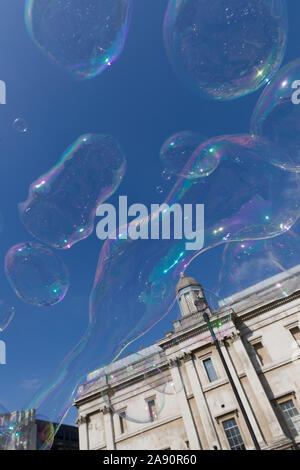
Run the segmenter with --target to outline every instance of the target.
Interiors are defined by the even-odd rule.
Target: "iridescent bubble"
[[[152,370],[152,376],[155,374],[159,382],[161,381],[159,372],[154,365],[153,367],[154,361],[161,360],[163,355],[159,348],[155,345],[147,348],[142,353],[138,352],[130,355],[113,363],[105,368],[105,381],[111,392],[105,395],[105,401],[112,411],[128,421],[134,423],[147,423],[159,418],[165,406],[165,397],[163,392],[158,391],[153,409],[150,408],[146,400],[145,402],[145,406],[140,408],[140,412],[137,414],[135,405],[128,403],[126,409],[126,414],[124,411],[120,411],[113,403],[114,389],[120,382],[133,380],[138,375],[144,373],[145,367]],[[147,360],[150,365],[148,367]],[[127,423],[127,427],[131,426]]]
[[[170,174],[174,174],[178,176],[182,176],[191,179],[198,178],[203,176],[203,167],[199,161],[197,166],[190,168],[186,171],[186,166],[191,156],[198,146],[206,140],[201,134],[190,131],[183,131],[173,135],[166,140],[160,151],[160,157],[162,162],[166,169]],[[201,163],[205,166],[205,161]]]
[[[90,391],[87,378],[90,371],[113,366],[128,346],[148,331],[171,311],[176,301],[175,287],[181,274],[199,257],[213,248],[221,247],[231,242],[268,239],[281,236],[295,224],[300,214],[300,174],[285,171],[269,162],[268,153],[279,149],[263,139],[249,135],[218,136],[200,145],[187,163],[186,168],[192,168],[208,154],[215,163],[213,172],[195,180],[179,178],[162,205],[150,214],[119,228],[114,237],[106,240],[101,249],[89,306],[89,325],[86,333],[61,365],[58,371],[47,384],[33,399],[28,407],[44,407],[51,404],[51,421],[59,422],[77,397],[81,398]],[[191,227],[194,219],[189,213],[183,214],[186,230],[181,238],[169,237],[154,237],[131,239],[127,234],[134,229],[144,235],[146,227],[156,235],[157,223],[161,223],[162,217],[168,217],[175,205],[180,203],[181,208],[185,205],[205,204],[205,226],[197,222],[192,235]],[[97,388],[110,406],[114,407],[117,390],[116,382],[106,382],[104,374],[102,387]],[[144,419],[136,409],[127,414],[133,419]],[[160,363],[152,362],[153,367],[160,370]],[[220,306],[211,304],[212,311]],[[110,370],[108,374],[114,376],[116,371]],[[159,416],[164,416],[164,407]],[[205,279],[200,281],[205,286]],[[83,381],[86,385],[79,387]],[[215,319],[219,319],[217,311]]]
[[[161,186],[157,186],[156,188],[156,192],[160,194],[164,193],[163,192],[163,190]]]
[[[257,303],[273,301],[279,298],[287,297],[299,289],[300,279],[300,238],[293,228],[280,236],[266,240],[246,241],[228,244],[224,249],[223,256],[223,263],[218,282],[220,295],[229,302],[234,299],[233,295],[244,290],[244,297],[252,298],[253,302]],[[295,225],[299,228],[299,222]]]
[[[19,205],[21,219],[28,232],[43,242],[56,248],[64,249],[69,248],[75,243],[86,238],[93,232],[95,215],[97,206],[102,203],[115,192],[121,182],[125,172],[126,160],[118,143],[113,137],[99,134],[88,134],[80,137],[66,150],[58,164],[30,185],[28,200]]]
[[[57,304],[63,300],[69,288],[69,275],[66,267],[55,253],[49,248],[40,244],[31,242],[26,242],[13,246],[7,253],[5,259],[5,271],[8,279],[15,293],[23,301],[38,306],[49,306]]]
[[[26,133],[28,130],[28,126],[23,118],[16,118],[13,122],[13,126],[15,130],[16,130],[20,133]]]
[[[8,326],[11,322],[15,314],[15,307],[14,307],[10,305],[5,301],[4,300],[0,300],[0,332],[3,332]]]
[[[69,0],[65,1],[55,0],[27,0],[25,11],[25,18],[28,31],[34,42],[54,61],[76,76],[82,79],[92,78],[100,74],[112,64],[122,53],[125,44],[130,18],[132,0],[89,0],[88,2],[80,0]]]
[[[49,422],[47,418],[43,416],[37,415],[36,418],[37,443],[36,444],[37,450],[51,450],[54,441],[55,435],[55,428],[53,424],[54,423]]]
[[[283,58],[287,40],[287,9],[285,0],[228,0],[220,2],[220,0],[193,0],[169,0],[164,22],[164,35],[166,50],[173,68],[180,78],[191,88],[199,94],[206,98],[218,100],[229,100],[244,96],[258,89],[277,71]]]
[[[282,151],[271,156],[271,162],[280,167],[287,170],[300,172],[300,112],[299,99],[300,95],[299,91],[300,83],[300,60],[298,59],[283,67],[268,85],[261,95],[253,112],[251,123],[251,131],[256,134],[270,140],[280,148]]]

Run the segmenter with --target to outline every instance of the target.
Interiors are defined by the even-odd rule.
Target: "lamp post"
[[[254,445],[256,450],[261,450],[245,409],[228,367],[224,357],[218,340],[215,334],[212,326],[210,322],[209,316],[205,310],[202,314],[204,320],[207,325],[218,353],[233,391],[234,394],[237,401],[246,424],[250,434]],[[199,307],[203,307],[203,299],[200,298],[194,301],[195,305],[200,313],[201,311]]]

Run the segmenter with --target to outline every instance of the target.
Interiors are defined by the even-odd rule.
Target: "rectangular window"
[[[204,359],[203,363],[208,377],[210,382],[216,381],[218,378],[216,371],[213,364],[212,360],[210,358],[205,360]]]
[[[291,328],[290,331],[295,341],[299,344],[300,344],[300,331],[299,327],[296,326],[296,327]]]
[[[267,357],[265,349],[262,343],[260,342],[256,342],[258,343],[253,344],[253,347],[258,358],[262,366],[263,365],[267,362]]]
[[[149,413],[151,421],[155,421],[157,418],[157,411],[155,401],[154,399],[148,401],[148,405]]]
[[[120,430],[121,434],[124,434],[125,430],[125,424],[126,414],[125,412],[121,412],[119,415]]]
[[[288,426],[292,433],[297,435],[300,431],[299,413],[292,399],[286,401],[279,404],[279,406],[282,412]]]
[[[223,426],[231,451],[232,450],[245,450],[245,446],[241,435],[237,424],[235,418],[232,418],[222,422]]]

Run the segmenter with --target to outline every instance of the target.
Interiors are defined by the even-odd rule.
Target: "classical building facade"
[[[184,276],[178,281],[176,293],[181,313],[180,319],[173,322],[173,329],[154,345],[118,361],[103,376],[103,369],[89,374],[85,383],[81,384],[80,397],[77,401],[80,449],[89,450],[169,449],[174,450],[255,449],[249,430],[249,422],[261,449],[283,449],[300,447],[300,284],[297,291],[297,281],[300,270],[298,266],[288,272],[266,280],[227,299],[223,306],[211,313],[200,285],[193,278]],[[204,311],[209,314],[211,324],[219,341],[222,353],[249,421],[247,425],[218,352],[203,318]],[[296,284],[291,295],[281,296],[291,283]]]

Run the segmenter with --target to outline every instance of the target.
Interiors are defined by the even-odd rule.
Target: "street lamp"
[[[213,342],[216,348],[220,358],[233,391],[248,429],[252,439],[254,445],[256,450],[261,450],[245,409],[239,394],[232,377],[227,364],[224,357],[218,340],[215,334],[212,326],[210,322],[209,316],[207,312],[202,310],[203,308],[205,304],[203,298],[197,298],[194,303],[199,313],[203,312],[202,313],[203,319],[207,325],[213,340]]]

